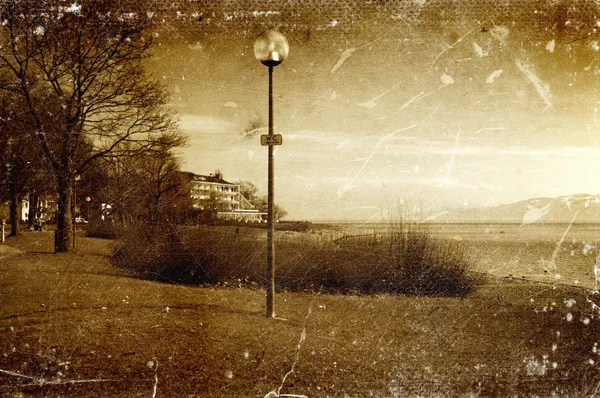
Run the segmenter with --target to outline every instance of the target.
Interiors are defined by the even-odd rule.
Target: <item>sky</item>
[[[171,17],[156,33],[157,41],[148,69],[173,92],[169,105],[179,116],[181,130],[190,137],[190,145],[179,151],[183,170],[204,175],[220,169],[227,181],[251,181],[266,195],[267,185],[267,148],[260,145],[260,134],[265,134],[268,117],[268,70],[253,57],[254,39],[265,30],[276,29],[287,36],[290,46],[288,59],[274,69],[274,133],[283,135],[283,145],[275,147],[275,202],[288,211],[287,220],[385,220],[389,213],[405,207],[426,216],[457,207],[494,206],[531,198],[600,193],[600,134],[597,117],[600,98],[600,1],[531,1],[369,0],[357,1],[231,0],[175,3],[165,13]]]

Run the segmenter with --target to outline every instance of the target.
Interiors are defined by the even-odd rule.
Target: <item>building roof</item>
[[[201,182],[216,183],[224,185],[229,185],[233,186],[237,185],[223,179],[222,176],[210,174],[211,175],[200,175],[190,172],[180,172],[187,176],[191,181]]]

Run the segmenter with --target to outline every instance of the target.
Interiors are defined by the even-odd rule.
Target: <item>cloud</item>
[[[183,114],[179,116],[180,122],[180,127],[183,132],[197,132],[213,134],[223,133],[225,131],[231,131],[236,129],[238,125],[219,118],[211,116],[201,115]]]

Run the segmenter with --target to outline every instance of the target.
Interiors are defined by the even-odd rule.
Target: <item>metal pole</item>
[[[275,316],[274,309],[275,279],[275,255],[273,237],[274,233],[273,216],[274,192],[274,176],[273,149],[274,145],[268,145],[268,194],[267,235],[267,273],[268,277],[267,284],[267,289],[266,316],[271,319]],[[269,108],[268,135],[273,137],[273,66],[268,65],[269,75]]]
[[[73,213],[72,218],[72,222],[73,238],[72,236],[73,244],[73,250],[77,249],[76,248],[76,196],[76,188],[77,180],[78,179],[74,178],[73,183],[73,197],[72,211]]]

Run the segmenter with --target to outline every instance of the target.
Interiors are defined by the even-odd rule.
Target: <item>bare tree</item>
[[[35,132],[35,136],[55,176],[58,195],[57,227],[55,235],[55,252],[69,251],[71,235],[71,199],[75,177],[84,172],[99,158],[134,154],[152,147],[158,140],[169,141],[175,146],[181,138],[171,115],[163,110],[168,97],[163,87],[148,76],[141,63],[149,56],[150,41],[148,13],[141,10],[119,8],[122,2],[103,0],[88,1],[80,4],[58,0],[5,0],[0,14],[0,88],[23,101]]]
[[[174,217],[175,209],[171,207],[179,202],[182,203],[179,196],[183,192],[183,198],[190,198],[189,192],[180,189],[184,181],[179,178],[180,167],[178,161],[171,151],[169,146],[165,146],[157,145],[153,150],[149,151],[138,159],[140,166],[137,173],[140,180],[140,186],[144,186],[143,190],[150,203],[146,206],[149,210],[148,218],[150,222],[160,222]]]
[[[135,220],[146,220],[153,223],[160,222],[167,220],[176,221],[179,217],[179,212],[185,212],[191,204],[189,182],[182,175],[177,157],[172,153],[171,141],[167,140],[165,145],[157,144],[143,152],[132,156],[105,159],[101,167],[95,167],[92,172],[102,182],[96,186],[96,192],[94,196],[101,197],[104,202],[111,205],[113,216],[119,221],[125,224]],[[184,144],[183,139],[177,143]]]
[[[9,215],[11,226],[10,236],[16,236],[19,232],[19,222],[21,218],[22,200],[25,194],[41,179],[43,172],[43,160],[38,146],[34,144],[33,130],[27,125],[20,122],[18,113],[19,103],[0,94],[0,198],[6,198],[9,202]]]

